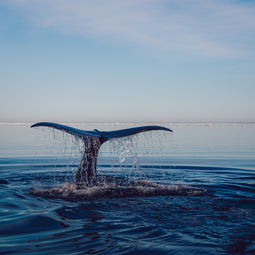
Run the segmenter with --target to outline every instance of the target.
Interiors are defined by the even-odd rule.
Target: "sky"
[[[93,0],[0,0],[0,122],[36,122],[41,121],[64,122],[255,122],[255,1],[231,0]]]

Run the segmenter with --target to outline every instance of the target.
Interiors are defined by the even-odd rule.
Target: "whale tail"
[[[111,139],[134,135],[142,132],[146,132],[156,130],[162,130],[172,132],[174,132],[170,129],[165,127],[159,126],[143,126],[125,129],[112,131],[100,131],[96,129],[92,131],[88,131],[74,128],[69,126],[56,123],[46,122],[38,122],[40,123],[33,124],[30,128],[37,127],[43,127],[41,126],[57,129],[75,136],[80,138],[84,144],[84,152],[78,169],[76,175],[76,184],[80,185],[81,184],[89,185],[94,183],[96,180],[96,166],[98,153],[100,148],[103,143]]]
[[[83,138],[85,136],[94,137],[98,137],[103,142],[104,142],[110,139],[123,137],[137,134],[138,133],[156,130],[162,130],[172,132],[174,132],[170,129],[165,127],[159,126],[143,126],[125,129],[112,131],[100,131],[96,129],[92,131],[88,131],[74,128],[69,126],[56,123],[46,122],[38,122],[40,123],[33,124],[30,128],[43,126],[48,127],[49,127],[60,130],[67,133]]]

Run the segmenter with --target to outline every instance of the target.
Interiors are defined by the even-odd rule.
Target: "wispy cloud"
[[[96,36],[112,40],[123,41],[138,44],[142,46],[187,54],[211,56],[238,57],[250,55],[254,55],[255,49],[255,3],[243,1],[217,0],[123,0],[26,0],[9,0],[5,2],[13,4],[26,11],[26,15],[36,24],[42,26],[56,29],[66,33],[71,33],[88,36]]]

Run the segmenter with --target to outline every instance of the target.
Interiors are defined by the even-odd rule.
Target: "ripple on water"
[[[13,220],[8,220],[1,222],[0,236],[1,235],[15,235],[19,234],[36,233],[44,231],[48,231],[63,228],[64,226],[63,222],[57,220],[52,218],[52,217],[40,215],[33,215],[31,216],[21,217],[17,219]]]

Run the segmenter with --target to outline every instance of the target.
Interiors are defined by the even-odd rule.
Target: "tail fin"
[[[96,180],[97,173],[96,168],[97,158],[100,147],[103,143],[111,139],[123,137],[133,135],[138,133],[150,131],[155,130],[163,130],[171,132],[173,131],[171,129],[159,126],[144,126],[113,131],[107,131],[101,132],[97,130],[90,131],[82,130],[60,124],[48,122],[41,122],[33,125],[30,127],[38,127],[42,126],[49,127],[60,130],[79,137],[84,141],[85,147],[80,165],[77,171],[76,176],[76,184],[80,185],[81,183],[86,184],[93,184]]]
[[[35,127],[44,126],[54,128],[82,138],[82,137],[86,136],[97,137],[101,138],[104,141],[106,141],[113,138],[118,138],[133,135],[138,133],[156,130],[162,130],[172,132],[174,132],[170,129],[165,127],[159,126],[144,126],[125,129],[112,131],[104,131],[102,132],[97,130],[89,131],[78,129],[68,126],[60,124],[48,122],[40,122],[31,126],[32,128]]]

